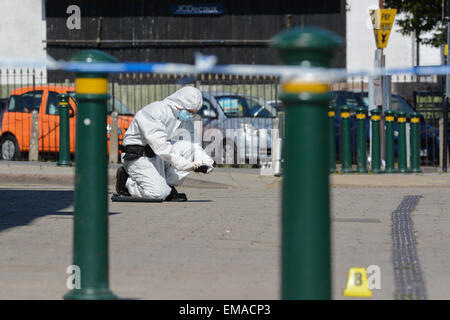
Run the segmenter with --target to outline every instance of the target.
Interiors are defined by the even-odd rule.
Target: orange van
[[[30,142],[32,110],[38,110],[39,141],[39,153],[55,153],[59,152],[59,123],[60,119],[58,109],[58,101],[57,96],[62,93],[66,93],[73,97],[75,96],[75,88],[68,86],[57,86],[44,85],[39,86],[19,88],[12,91],[2,117],[0,125],[0,158],[4,160],[14,160],[20,158],[21,154],[29,151]],[[109,150],[109,135],[111,120],[111,113],[114,111],[118,112],[119,143],[121,143],[123,136],[133,119],[134,115],[121,102],[116,99],[110,98],[107,104],[108,115],[107,120],[108,150]],[[73,99],[69,99],[70,129],[70,152],[74,154],[75,148],[75,137],[76,105]]]

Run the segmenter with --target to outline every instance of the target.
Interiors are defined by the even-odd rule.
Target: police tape
[[[332,82],[354,77],[373,77],[399,75],[415,75],[420,76],[443,75],[450,74],[450,65],[426,66],[405,67],[350,71],[342,68],[321,68],[304,66],[284,65],[250,65],[242,64],[220,65],[215,64],[215,59],[211,59],[211,63],[205,63],[205,58],[214,56],[196,56],[194,65],[178,63],[145,62],[94,63],[57,61],[52,59],[42,60],[20,60],[0,58],[0,68],[39,68],[51,70],[61,70],[71,72],[122,73],[154,73],[177,74],[223,74],[265,76],[277,76],[283,78],[300,78],[305,81],[325,81]]]

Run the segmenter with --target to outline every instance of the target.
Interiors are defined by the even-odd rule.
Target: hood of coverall
[[[164,99],[164,103],[165,102],[170,105],[171,108],[176,112],[178,107],[178,109],[185,109],[189,111],[197,111],[202,107],[203,101],[201,91],[196,88],[192,87],[183,87],[171,95]]]

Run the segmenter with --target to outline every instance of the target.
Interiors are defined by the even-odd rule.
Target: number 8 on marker
[[[355,286],[361,286],[362,282],[362,274],[360,273],[355,273]]]

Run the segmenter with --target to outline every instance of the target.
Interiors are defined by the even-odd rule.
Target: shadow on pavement
[[[68,216],[73,215],[73,208],[67,209],[73,205],[74,190],[33,190],[11,189],[0,189],[0,232],[10,228],[27,225],[35,219],[48,215]],[[110,214],[118,214],[115,212],[110,212]]]

